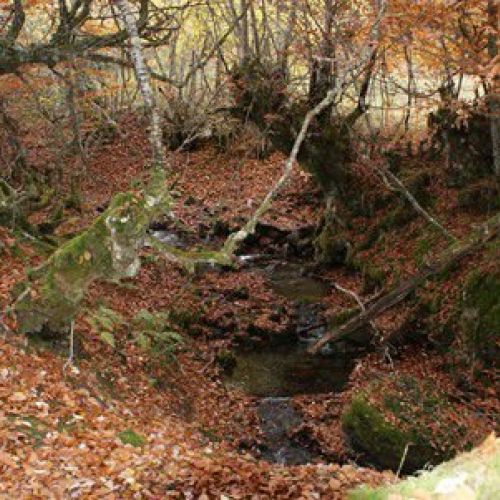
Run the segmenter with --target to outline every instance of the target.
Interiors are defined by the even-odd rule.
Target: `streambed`
[[[275,292],[286,298],[294,308],[294,331],[292,336],[278,344],[271,342],[266,346],[236,349],[234,353],[236,363],[234,368],[223,376],[227,387],[240,389],[257,399],[257,408],[263,439],[260,449],[262,458],[271,462],[289,465],[309,463],[320,457],[305,445],[298,442],[292,432],[303,423],[302,414],[295,408],[292,397],[297,395],[341,392],[346,384],[353,366],[353,359],[344,352],[325,347],[319,355],[312,356],[307,353],[308,346],[324,334],[326,326],[321,300],[330,292],[329,284],[309,274],[301,261],[274,260],[269,256],[250,255],[238,257],[241,264],[257,270],[264,275]],[[160,241],[182,248],[184,243],[176,234],[165,231],[156,231],[151,235]]]
[[[320,355],[312,356],[307,353],[307,347],[325,332],[324,320],[320,301],[329,291],[328,284],[307,274],[298,263],[277,262],[269,264],[261,269],[275,291],[290,300],[295,307],[296,314],[295,335],[285,343],[250,349],[242,349],[235,352],[236,366],[225,378],[225,382],[228,387],[241,389],[250,395],[258,398],[257,408],[264,440],[262,447],[262,458],[272,462],[289,465],[308,463],[319,457],[315,453],[294,439],[292,431],[302,424],[302,416],[294,406],[292,397],[296,395],[341,392],[346,384],[353,366],[353,359],[341,351],[333,351],[328,348],[324,349]]]

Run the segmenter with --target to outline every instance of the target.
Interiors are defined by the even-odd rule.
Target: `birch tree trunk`
[[[165,149],[163,145],[160,115],[157,108],[155,98],[151,84],[149,70],[146,64],[143,54],[141,41],[135,18],[128,0],[116,0],[116,4],[120,12],[120,16],[128,35],[129,41],[129,51],[133,64],[138,87],[141,93],[144,102],[145,108],[150,120],[150,130],[149,139],[151,144],[153,168],[156,170],[164,170],[166,166],[165,159]]]

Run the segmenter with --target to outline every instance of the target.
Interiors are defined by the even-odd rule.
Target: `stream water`
[[[321,300],[331,290],[326,282],[308,275],[301,263],[263,259],[251,255],[239,257],[241,263],[258,269],[265,275],[273,289],[292,303],[295,307],[295,336],[283,344],[235,351],[236,367],[224,377],[227,387],[237,387],[258,398],[257,412],[260,418],[261,429],[264,440],[261,449],[261,457],[271,462],[290,465],[304,464],[313,461],[317,455],[293,438],[292,431],[302,423],[302,416],[293,404],[292,395],[340,392],[346,384],[353,365],[352,360],[342,352],[324,349],[320,355],[310,356],[307,352],[308,345],[320,337],[325,331]],[[157,230],[150,235],[160,241],[179,247],[183,246],[182,239],[172,232]]]
[[[302,417],[293,404],[292,395],[339,392],[345,387],[353,365],[352,360],[340,352],[335,352],[325,349],[321,355],[311,356],[307,353],[307,346],[324,333],[323,319],[319,302],[330,290],[325,282],[307,275],[299,264],[280,262],[270,264],[262,269],[275,291],[293,302],[296,309],[296,333],[295,338],[281,345],[271,345],[264,348],[236,351],[236,367],[225,380],[228,387],[238,387],[249,394],[260,398],[257,409],[261,422],[261,428],[264,439],[262,457],[269,461],[282,464],[293,465],[311,462],[315,457],[314,453],[294,440],[291,431],[302,423]]]

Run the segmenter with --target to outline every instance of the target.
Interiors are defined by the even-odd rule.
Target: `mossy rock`
[[[345,264],[348,258],[350,252],[351,246],[349,242],[343,238],[332,234],[332,231],[327,228],[323,228],[323,229],[314,242],[315,250],[315,261],[321,264],[334,266],[335,265],[341,266]]]
[[[475,271],[470,276],[463,291],[459,327],[469,359],[480,359],[487,367],[498,366],[500,357],[499,341],[500,329],[500,272]]]
[[[466,429],[458,429],[456,423],[446,416],[452,408],[445,395],[441,393],[429,383],[425,383],[410,376],[393,375],[386,379],[373,382],[366,391],[356,394],[342,416],[342,427],[354,451],[360,452],[370,461],[384,468],[395,470],[399,468],[407,446],[409,445],[403,468],[403,472],[410,473],[422,468],[427,464],[435,465],[453,456],[455,447],[453,432],[463,433]],[[374,404],[370,395],[380,396],[381,400]],[[431,431],[435,426],[436,421],[441,422],[436,431]]]

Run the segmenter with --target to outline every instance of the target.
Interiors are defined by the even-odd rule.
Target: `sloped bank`
[[[425,472],[419,476],[410,478],[392,486],[373,489],[364,487],[353,491],[348,495],[349,500],[397,500],[418,498],[433,499],[488,499],[496,498],[500,489],[500,439],[492,435],[479,446],[470,452],[462,454],[451,461],[440,465],[430,472]]]

